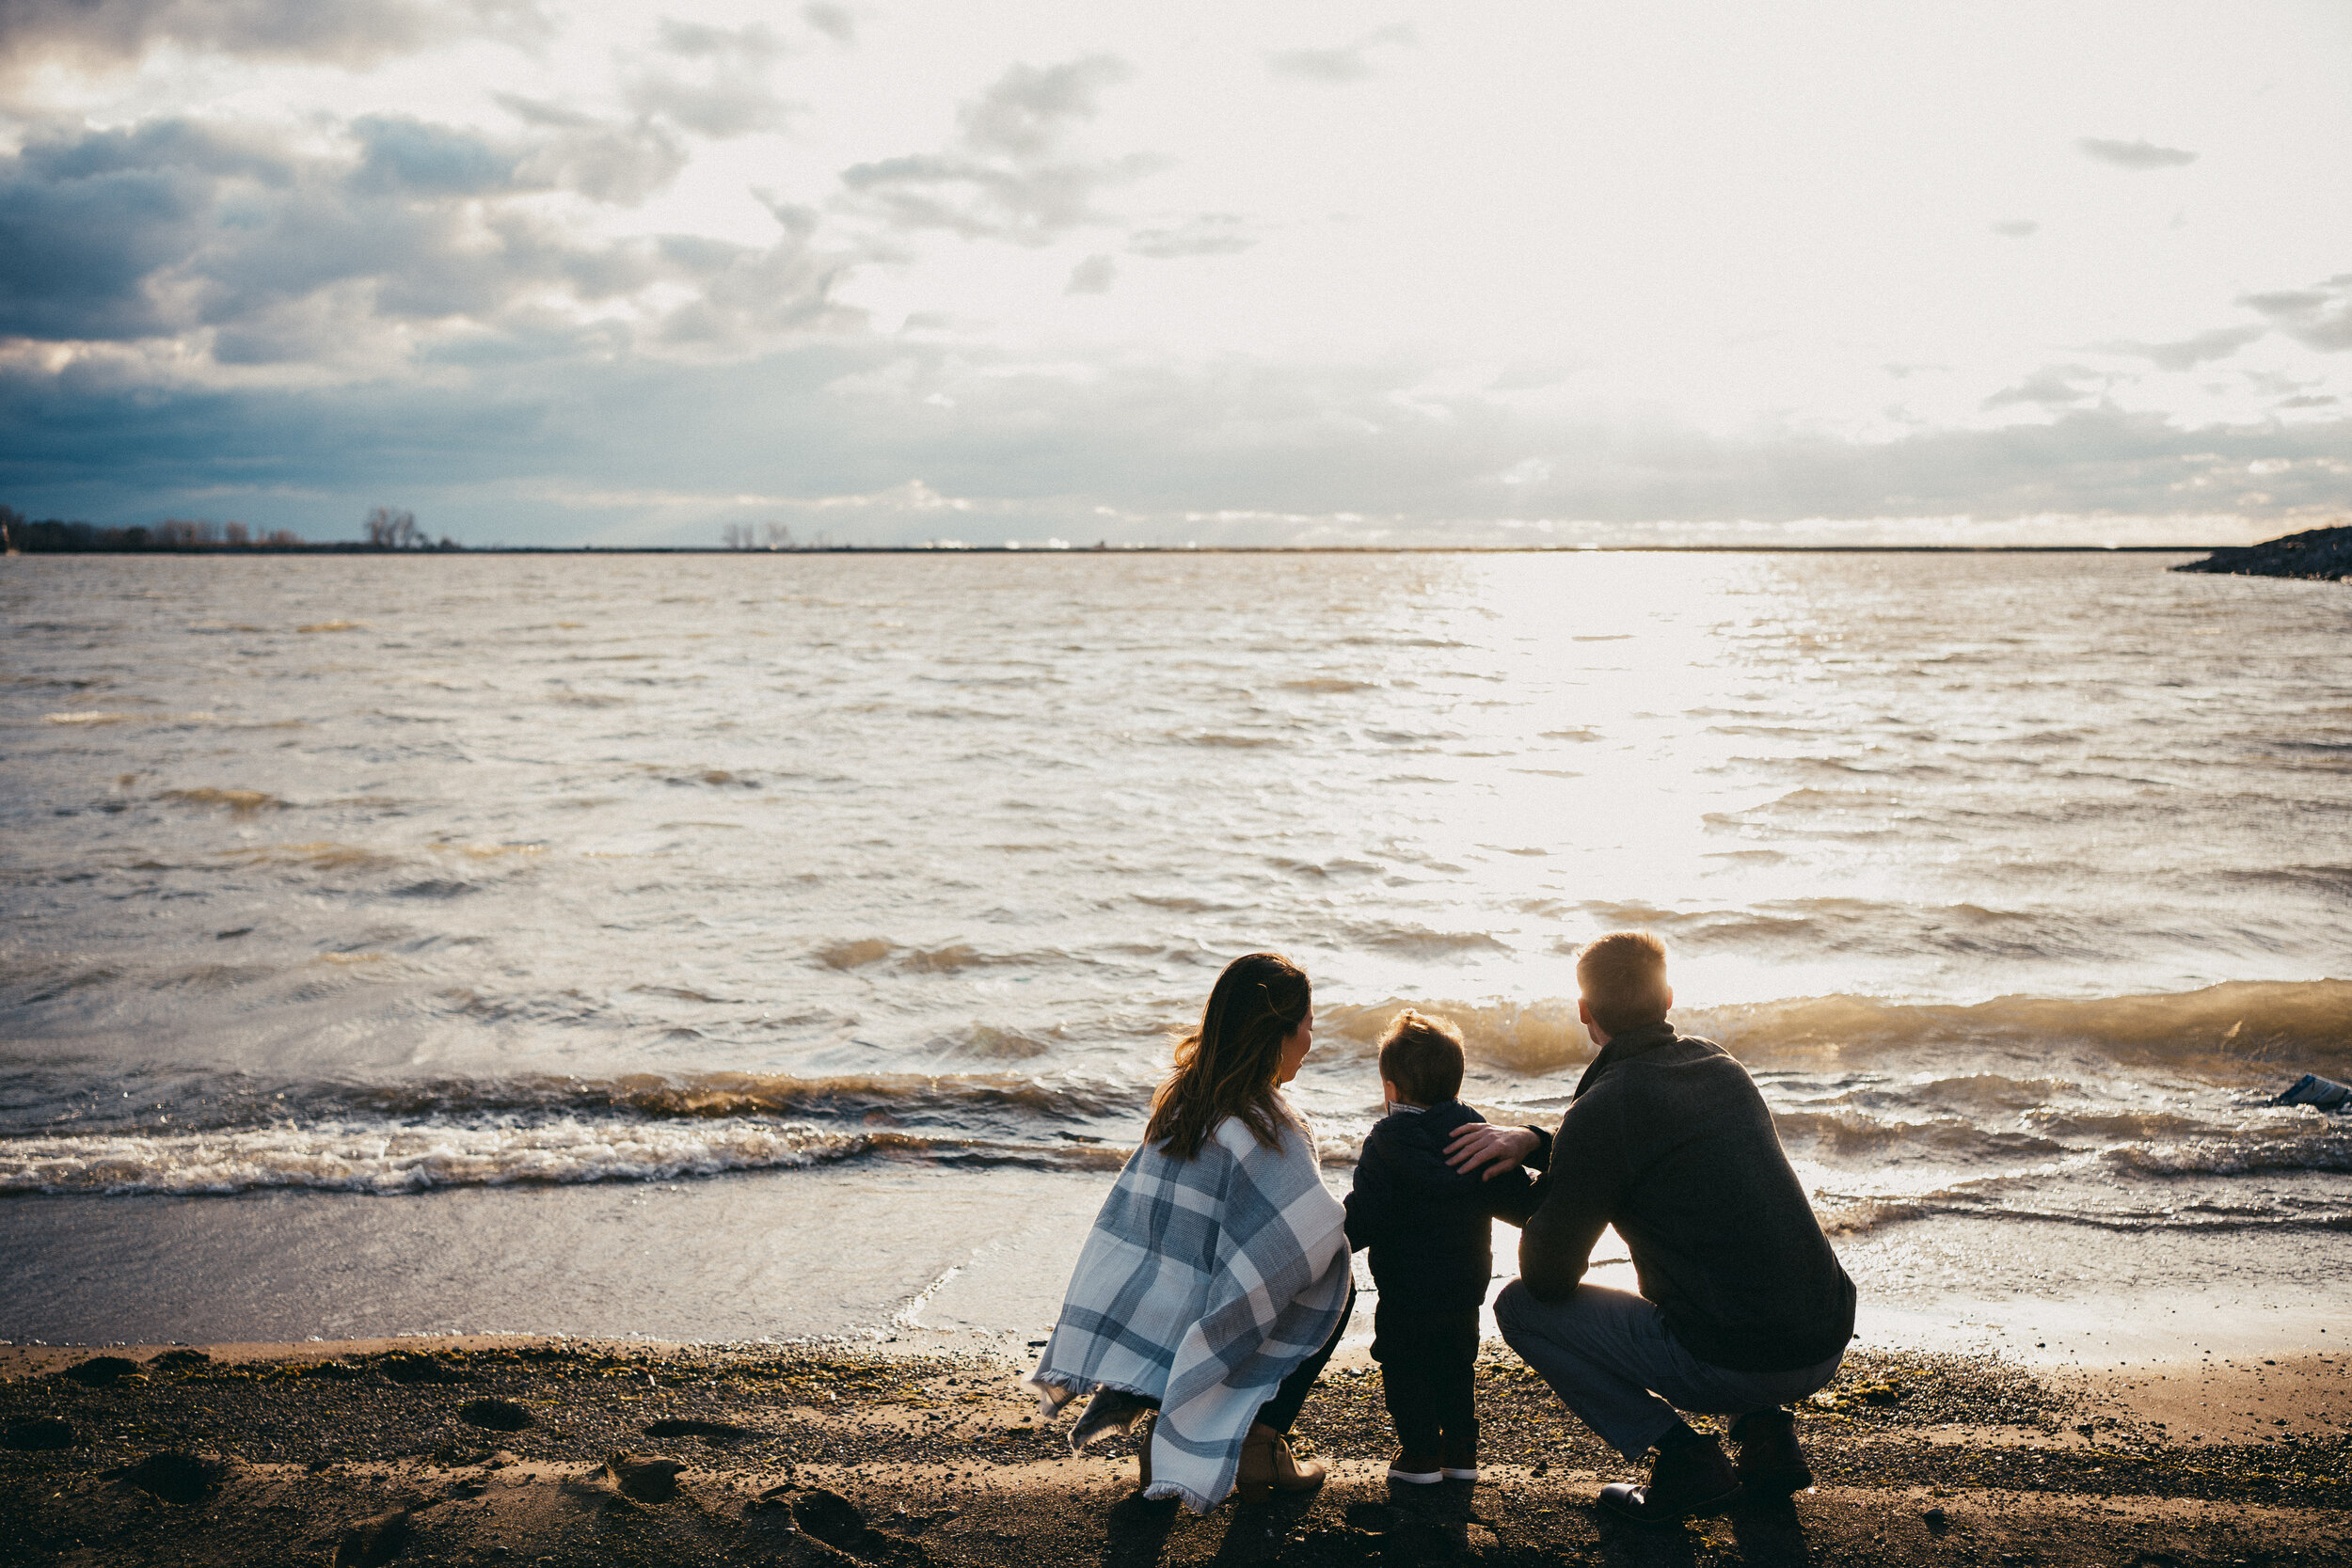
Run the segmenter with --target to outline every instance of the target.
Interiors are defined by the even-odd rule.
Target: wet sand
[[[1800,1413],[1819,1487],[1787,1503],[1758,1501],[1674,1530],[1621,1526],[1591,1506],[1599,1486],[1626,1472],[1508,1353],[1494,1346],[1481,1375],[1487,1477],[1475,1487],[1390,1488],[1377,1367],[1344,1353],[1309,1404],[1300,1435],[1335,1471],[1322,1494],[1261,1509],[1221,1508],[1201,1520],[1132,1496],[1134,1461],[1124,1446],[1073,1457],[1016,1386],[1020,1368],[1000,1354],[898,1354],[836,1344],[698,1346],[475,1337],[184,1349],[0,1346],[0,1561],[37,1563],[890,1563],[1416,1562],[1462,1558],[1501,1564],[2352,1562],[2352,1370],[2339,1353],[2031,1370],[2007,1357],[1856,1352],[1837,1382]]]

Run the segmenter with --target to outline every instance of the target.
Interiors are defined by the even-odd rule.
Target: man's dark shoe
[[[1793,1419],[1784,1412],[1748,1414],[1733,1424],[1731,1431],[1737,1452],[1737,1477],[1751,1497],[1785,1497],[1812,1488],[1816,1480],[1806,1464],[1796,1435]]]
[[[1721,1512],[1740,1491],[1739,1480],[1716,1439],[1708,1439],[1659,1450],[1647,1483],[1615,1483],[1603,1488],[1597,1499],[1600,1506],[1627,1518],[1645,1523],[1673,1524],[1693,1515]]]

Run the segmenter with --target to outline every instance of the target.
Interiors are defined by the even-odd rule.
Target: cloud
[[[2197,161],[2199,154],[2195,151],[2160,146],[2142,140],[2125,141],[2103,138],[2088,137],[2077,140],[2077,148],[2088,156],[2135,172],[2185,166]]]
[[[689,76],[663,63],[647,63],[628,73],[625,91],[628,103],[642,116],[660,115],[690,131],[720,139],[774,129],[783,123],[788,109],[769,86],[768,71],[786,52],[784,44],[767,28],[756,24],[732,30],[666,19],[659,25],[656,53],[697,66],[697,74]]]
[[[1116,279],[1117,269],[1113,259],[1107,255],[1096,254],[1086,258],[1073,267],[1064,291],[1065,294],[1100,294],[1108,293]]]
[[[358,66],[478,33],[521,38],[542,36],[548,28],[533,0],[0,0],[0,61],[19,67],[45,57],[64,56],[89,63],[132,62],[160,44],[170,43],[194,51],[251,57],[308,59]]]
[[[1093,119],[1099,109],[1100,89],[1130,79],[1133,70],[1117,58],[1098,54],[1043,69],[1017,63],[977,100],[964,106],[960,115],[965,141],[972,150],[1021,158],[1038,158],[1053,150],[1073,123]]]
[[[2341,352],[2352,348],[2352,273],[2338,275],[2303,290],[2259,293],[2243,296],[2239,303],[2263,314],[2296,341],[2319,352]]]
[[[746,352],[780,335],[848,320],[829,297],[844,261],[814,250],[809,224],[777,207],[780,239],[765,247],[660,235],[610,238],[566,229],[533,199],[575,179],[593,190],[613,179],[594,158],[611,128],[568,123],[506,139],[403,117],[356,119],[344,145],[326,153],[173,118],[129,130],[50,135],[0,161],[0,340],[87,345],[168,342],[183,367],[278,365],[307,375],[390,364],[432,349],[435,332],[562,343],[585,334],[608,345],[615,333],[655,350]]]
[[[1345,85],[1367,79],[1375,72],[1370,56],[1375,49],[1384,46],[1410,47],[1418,40],[1411,25],[1400,24],[1375,31],[1345,46],[1320,49],[1309,48],[1267,53],[1265,58],[1268,70],[1277,75],[1329,85]]]
[[[844,6],[819,1],[803,7],[802,16],[811,26],[838,43],[846,45],[855,41],[856,23],[853,14]]]
[[[572,190],[598,203],[633,205],[667,187],[687,165],[687,151],[678,135],[667,125],[649,119],[609,121],[559,104],[501,93],[492,100],[540,135],[530,138],[517,168],[518,182],[540,189]]]
[[[1131,253],[1153,259],[1171,259],[1193,256],[1234,254],[1248,249],[1257,243],[1257,236],[1248,231],[1242,217],[1230,214],[1201,214],[1172,227],[1143,230],[1131,234],[1127,247]]]
[[[1982,406],[1987,409],[2024,404],[2061,408],[2096,395],[2104,387],[2106,379],[2090,369],[2076,365],[2044,366],[2016,385],[1994,393],[1983,401]],[[2100,386],[2089,388],[2077,387],[2074,383],[2085,380],[2096,381]]]
[[[2021,239],[2030,237],[2038,231],[2040,225],[2037,221],[2026,219],[2014,219],[1996,222],[1989,226],[1992,232],[2005,237]]]
[[[2173,372],[2188,370],[2201,364],[2224,358],[2265,335],[2268,329],[2262,326],[2233,326],[2209,330],[2180,341],[2165,343],[2119,342],[2102,345],[2111,352],[2146,357],[2159,370]]]
[[[1094,161],[1068,155],[1066,146],[1073,128],[1096,117],[1101,89],[1127,79],[1132,71],[1123,62],[1106,55],[1091,55],[1047,68],[1015,65],[960,113],[961,131],[954,146],[936,153],[908,155],[851,166],[840,175],[844,189],[868,212],[902,230],[944,230],[971,238],[997,238],[1033,245],[1046,244],[1071,230],[1112,221],[1094,205],[1099,194],[1166,167],[1165,160],[1147,153]]]
[[[498,150],[475,134],[396,117],[364,117],[352,122],[350,131],[362,149],[361,162],[353,182],[358,189],[432,196],[469,196],[507,188],[513,183],[519,159],[515,152]]]

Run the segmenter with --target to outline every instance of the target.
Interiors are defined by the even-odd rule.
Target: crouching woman
[[[1073,1273],[1057,1324],[1031,1379],[1048,1418],[1079,1394],[1094,1395],[1071,1441],[1074,1449],[1098,1433],[1152,1420],[1141,1456],[1145,1496],[1180,1498],[1196,1513],[1206,1513],[1237,1487],[1246,1502],[1321,1485],[1323,1467],[1295,1460],[1285,1439],[1340,1337],[1354,1301],[1343,1208],[1324,1187],[1310,1129],[1280,1093],[1311,1049],[1311,994],[1307,975],[1286,958],[1261,952],[1233,960],[1215,985],[1197,1031],[1177,1044],[1174,1069],[1157,1091],[1146,1134],[1100,1212]]]

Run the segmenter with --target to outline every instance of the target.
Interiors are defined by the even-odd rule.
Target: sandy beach
[[[1301,1423],[1306,1445],[1333,1464],[1333,1480],[1313,1498],[1193,1517],[1133,1496],[1134,1459],[1123,1442],[1073,1457],[1062,1427],[1041,1428],[1014,1363],[999,1355],[898,1354],[823,1344],[694,1347],[529,1338],[470,1337],[287,1345],[0,1347],[0,1557],[12,1563],[891,1563],[1415,1562],[1458,1558],[1496,1563],[2261,1563],[2352,1561],[2352,1371],[2341,1353],[2035,1371],[2000,1357],[1856,1352],[1835,1385],[1802,1408],[1803,1433],[1820,1484],[1787,1504],[1747,1504],[1674,1530],[1624,1526],[1594,1511],[1597,1490],[1625,1470],[1499,1345],[1481,1367],[1486,1475],[1475,1487],[1391,1488],[1378,1369],[1354,1351],[1336,1360]]]

